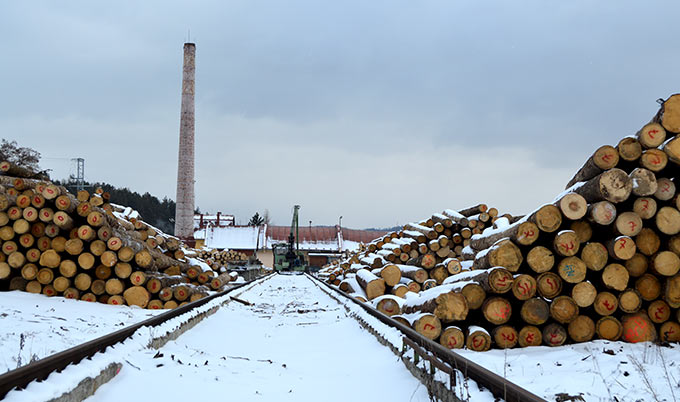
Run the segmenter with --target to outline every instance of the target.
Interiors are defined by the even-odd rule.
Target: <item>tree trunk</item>
[[[646,301],[652,301],[660,297],[662,290],[662,286],[659,280],[653,275],[647,273],[638,278],[635,284],[635,288],[640,294],[642,299]]]
[[[466,341],[466,347],[471,350],[480,352],[484,351],[488,351],[491,347],[491,338],[488,332],[483,328],[476,326],[469,326]]]
[[[633,185],[632,190],[632,194],[636,196],[647,196],[652,195],[656,192],[658,187],[656,175],[651,171],[647,169],[643,168],[636,168],[631,172],[629,176],[631,179]]]
[[[544,272],[537,277],[537,288],[539,295],[548,299],[552,299],[560,294],[562,289],[562,281],[559,276],[552,272]]]
[[[519,343],[520,347],[536,346],[540,346],[542,343],[542,333],[539,328],[530,325],[528,326],[524,326],[520,331],[518,335],[519,339]]]
[[[642,148],[641,144],[637,138],[631,137],[626,137],[619,141],[617,146],[617,150],[619,154],[621,160],[628,162],[632,162],[637,161],[640,157],[642,153]]]
[[[559,275],[561,279],[568,283],[576,284],[585,280],[587,269],[586,265],[580,258],[576,257],[567,257],[560,261],[557,270]]]
[[[523,321],[531,325],[542,325],[550,318],[550,307],[544,299],[540,298],[531,298],[523,303],[520,311],[520,315]]]
[[[475,250],[483,250],[488,248],[501,239],[505,238],[509,238],[516,243],[522,245],[531,245],[538,239],[539,231],[538,227],[533,222],[527,221],[519,221],[502,230],[494,232],[488,235],[484,234],[473,237],[470,242],[470,247]]]
[[[597,291],[595,287],[589,282],[580,282],[575,285],[572,289],[571,295],[574,300],[579,307],[584,308],[588,307],[592,305],[597,295]]]
[[[421,292],[417,298],[407,298],[402,308],[405,313],[426,312],[434,314],[439,319],[443,322],[448,322],[464,320],[467,316],[468,312],[468,306],[465,298],[463,295],[452,290],[452,286],[439,286],[434,288]]]
[[[587,316],[583,315],[578,315],[574,320],[570,322],[567,329],[569,336],[573,341],[578,342],[588,342],[594,337],[595,333],[595,324],[591,318]]]
[[[651,171],[656,173],[661,171],[667,166],[668,162],[668,158],[667,154],[663,151],[658,149],[648,149],[643,151],[642,155],[640,159],[640,165],[645,168]]]
[[[150,295],[148,291],[144,287],[140,286],[132,286],[125,290],[123,294],[126,304],[130,306],[134,305],[138,306],[142,308],[146,308],[150,300]]]
[[[512,313],[512,307],[510,302],[506,299],[502,297],[491,297],[484,301],[481,309],[485,319],[489,322],[495,325],[501,325],[506,323],[510,320]]]
[[[605,145],[597,149],[595,153],[591,156],[581,168],[568,183],[565,188],[571,188],[574,184],[587,181],[607,170],[614,168],[618,164],[619,158],[619,153],[613,146]]]
[[[573,191],[581,195],[590,203],[605,200],[614,203],[622,202],[628,199],[632,191],[632,182],[629,176],[621,169],[614,168],[604,172],[589,180],[581,186],[573,189]]]
[[[619,291],[625,290],[628,286],[629,276],[628,272],[624,266],[619,264],[614,263],[609,265],[605,267],[602,273],[602,282],[607,288],[612,289]]]
[[[551,303],[550,306],[550,314],[553,319],[558,322],[562,324],[567,324],[573,321],[579,314],[579,308],[577,304],[571,297],[564,295],[556,297]]]
[[[534,277],[526,274],[521,274],[514,278],[512,285],[512,292],[516,299],[519,300],[524,301],[534,297],[537,291],[537,285],[536,281]]]
[[[495,345],[502,349],[507,349],[515,347],[518,344],[519,338],[517,331],[512,327],[508,325],[505,325],[494,328],[492,332],[493,337]]]
[[[658,337],[656,329],[654,325],[645,312],[639,312],[635,314],[627,315],[622,317],[623,334],[622,336],[624,341],[633,343],[649,341],[651,342],[656,341]]]
[[[356,274],[356,279],[359,284],[366,293],[369,301],[385,293],[385,281],[381,278],[379,278],[366,269],[360,269]]]
[[[567,332],[563,326],[557,323],[553,323],[544,327],[542,332],[543,338],[544,343],[549,346],[562,346],[566,341],[568,337]]]
[[[596,324],[596,333],[599,338],[614,341],[619,340],[623,333],[623,327],[620,321],[614,317],[610,316],[604,316],[599,319]]]
[[[484,269],[498,266],[503,267],[512,272],[517,272],[523,260],[522,254],[518,247],[509,239],[503,239],[494,244],[487,252],[480,252],[476,257],[473,265],[474,269]]]
[[[465,337],[463,332],[460,328],[453,326],[449,326],[443,330],[441,334],[439,339],[439,343],[443,346],[450,349],[458,349],[462,348],[465,344]]]
[[[527,263],[532,270],[537,273],[542,273],[551,270],[555,262],[555,258],[553,252],[547,248],[542,246],[535,246],[528,252],[527,257]]]

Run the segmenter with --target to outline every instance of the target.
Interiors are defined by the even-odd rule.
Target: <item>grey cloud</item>
[[[197,200],[201,208],[235,213],[245,220],[256,210],[269,208],[278,222],[285,223],[293,203],[303,204],[315,223],[334,223],[339,212],[357,226],[391,225],[413,211],[413,219],[444,207],[489,200],[520,213],[539,204],[556,192],[596,147],[633,133],[656,112],[655,100],[678,90],[672,67],[680,61],[677,44],[679,3],[672,1],[573,1],[569,2],[377,1],[322,2],[307,0],[289,2],[257,1],[159,1],[98,4],[82,0],[55,3],[47,1],[3,3],[0,7],[0,35],[7,60],[0,64],[0,105],[0,133],[56,157],[85,156],[89,178],[174,197],[182,44],[189,28],[197,44]],[[445,179],[453,186],[476,169],[455,169],[462,151],[477,157],[465,160],[502,173],[513,167],[542,171],[522,180],[489,172],[483,184],[499,191],[480,190],[481,183],[465,179],[470,192],[457,191],[440,196],[412,198],[380,175],[393,172],[432,189]],[[525,184],[536,179],[535,193],[519,202],[500,195],[500,190]],[[238,183],[242,191],[213,192],[222,179]],[[131,154],[130,161],[108,170],[118,156]],[[423,150],[435,150],[438,160],[429,160]],[[283,186],[285,176],[298,181],[295,185]],[[418,175],[404,168],[403,164],[417,166]],[[423,174],[438,165],[438,174]]]

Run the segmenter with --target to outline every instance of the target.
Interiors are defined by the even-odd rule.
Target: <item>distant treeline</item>
[[[144,221],[156,227],[167,234],[174,234],[174,222],[176,205],[174,201],[166,197],[162,201],[147,192],[141,195],[126,188],[118,188],[112,185],[105,183],[85,183],[86,189],[91,192],[100,187],[111,195],[110,202],[132,208],[140,213]],[[64,186],[75,195],[77,191],[75,184],[62,182],[58,183]]]

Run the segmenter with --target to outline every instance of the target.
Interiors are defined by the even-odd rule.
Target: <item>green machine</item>
[[[290,232],[287,243],[280,243],[272,245],[274,260],[274,270],[281,272],[307,272],[308,268],[304,258],[304,254],[299,251],[299,237],[298,214],[301,205],[295,205],[294,208]]]

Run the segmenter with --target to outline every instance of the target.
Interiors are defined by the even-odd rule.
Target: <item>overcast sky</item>
[[[183,44],[189,32],[197,45],[196,98],[196,202],[202,211],[231,213],[243,224],[257,211],[269,210],[275,224],[288,225],[293,204],[301,204],[301,224],[332,225],[343,215],[342,226],[358,228],[400,225],[448,208],[462,208],[482,201],[510,213],[523,214],[552,199],[599,144],[616,144],[621,137],[635,133],[658,110],[655,100],[680,91],[679,1],[362,1],[165,1],[29,1],[0,3],[0,130],[1,136],[42,152],[42,167],[54,169],[56,179],[69,173],[70,158],[85,157],[87,181],[101,181],[175,199]]]

